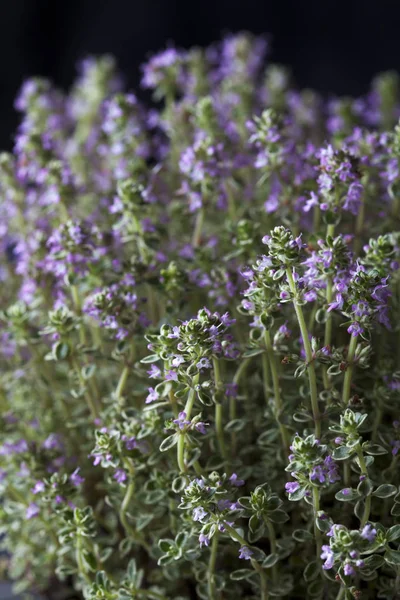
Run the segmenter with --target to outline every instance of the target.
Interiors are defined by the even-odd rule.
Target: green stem
[[[204,209],[200,208],[196,216],[195,223],[195,225],[192,238],[192,247],[197,248],[200,244],[201,237],[204,219]]]
[[[233,379],[233,383],[239,386],[239,382],[247,367],[251,359],[249,358],[243,360],[237,370]],[[232,421],[236,419],[237,413],[236,409],[237,409],[236,395],[235,394],[229,397],[229,420]],[[233,457],[236,453],[237,443],[237,435],[235,431],[231,431],[231,448]]]
[[[332,335],[332,316],[331,312],[327,312],[327,315],[325,323],[324,340],[324,346],[331,347]],[[333,285],[332,276],[328,274],[327,278],[326,295],[326,303],[328,307],[332,303],[333,295]],[[328,372],[328,365],[323,365],[323,377],[325,391],[326,390],[330,389],[330,382]]]
[[[276,537],[274,528],[273,523],[269,520],[265,518],[265,522],[267,526],[268,532],[268,536],[270,544],[270,554],[276,554],[277,550]],[[275,586],[278,582],[278,578],[277,565],[275,564],[271,569],[272,575],[272,579]]]
[[[180,472],[184,473],[187,472],[187,466],[185,462],[184,454],[185,446],[185,433],[186,432],[182,431],[179,436],[177,446],[177,461]],[[189,420],[191,415],[196,394],[195,387],[198,383],[199,375],[195,375],[193,382],[193,386],[190,390],[188,396],[187,401],[184,408],[184,412],[186,413],[186,419]]]
[[[84,379],[79,365],[75,357],[70,360],[72,360],[72,365],[78,377],[80,385],[84,391],[84,395],[90,411],[94,419],[99,419],[99,410],[96,401],[92,397]]]
[[[320,557],[321,553],[322,543],[321,533],[317,526],[317,520],[318,512],[320,509],[320,493],[319,489],[315,486],[313,486],[313,501],[314,523],[314,535],[316,543],[316,552],[317,564],[320,564]]]
[[[71,288],[71,293],[74,306],[76,312],[79,317],[82,317],[82,304],[80,299],[78,287],[74,285]],[[86,336],[84,324],[82,321],[79,328],[79,337],[81,345],[86,345]]]
[[[91,579],[88,574],[82,559],[82,539],[80,534],[78,532],[76,540],[76,559],[79,573],[85,580],[88,584],[91,584]]]
[[[317,386],[313,355],[306,324],[302,308],[297,299],[297,291],[296,286],[291,269],[287,268],[286,272],[289,285],[293,298],[293,302],[302,337],[306,358],[309,383],[311,404],[315,428],[315,435],[318,440],[321,435],[321,417],[319,409]]]
[[[338,593],[336,597],[336,600],[342,600],[345,594],[346,588],[342,585],[341,585]]]
[[[217,439],[221,455],[226,461],[228,457],[225,444],[223,426],[223,420],[222,403],[218,401],[215,405],[215,422]],[[222,387],[222,385],[219,362],[217,358],[213,358],[213,364],[215,387],[218,392]]]
[[[217,557],[219,537],[219,532],[217,529],[212,539],[211,551],[208,568],[207,574],[207,578],[208,594],[210,600],[216,600],[217,598],[216,590],[215,585],[215,568]]]
[[[130,369],[129,365],[125,365],[122,371],[121,375],[119,379],[115,393],[117,400],[119,400],[122,398],[124,390],[125,387],[127,382],[130,370]]]
[[[264,337],[267,356],[272,377],[272,381],[275,403],[275,408],[274,412],[276,421],[277,421],[285,453],[288,454],[290,442],[286,428],[280,421],[283,406],[281,397],[278,368],[269,330],[264,330]]]
[[[360,252],[362,241],[362,235],[364,226],[365,210],[365,199],[366,198],[362,197],[360,206],[358,214],[356,220],[355,231],[354,248],[354,252],[356,256]]]
[[[371,507],[371,493],[365,499],[365,504],[363,513],[362,518],[360,522],[360,527],[363,528],[366,524],[369,519]],[[368,472],[366,464],[361,445],[356,446],[356,451],[361,471],[362,475],[368,478]]]
[[[354,361],[355,353],[357,345],[357,336],[351,336],[347,357],[347,368],[345,374],[343,386],[342,399],[342,403],[345,407],[348,403],[350,398],[352,375],[353,375]]]

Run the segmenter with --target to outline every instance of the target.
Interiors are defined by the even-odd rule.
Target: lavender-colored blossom
[[[363,528],[361,532],[361,537],[371,543],[375,540],[377,532],[375,528],[370,524],[366,524]]]
[[[208,513],[205,511],[203,507],[197,507],[195,508],[194,508],[192,516],[194,521],[201,521],[206,517]]]
[[[124,483],[127,479],[127,475],[125,470],[120,468],[118,469],[117,469],[114,475],[114,479],[119,483]]]
[[[242,546],[239,550],[239,558],[245,560],[249,560],[252,558],[251,557],[254,553],[250,548],[246,546]]]
[[[327,545],[323,545],[322,548],[322,552],[320,556],[323,561],[324,559],[323,569],[328,570],[329,570],[333,567],[334,563],[334,554],[331,548]]]
[[[206,534],[200,533],[199,538],[200,547],[207,546],[209,546],[210,542],[210,538]]]
[[[79,475],[80,468],[78,468],[71,474],[70,478],[69,478],[72,484],[77,487],[82,484],[85,480],[81,475]]]
[[[235,487],[240,487],[244,485],[245,485],[245,481],[241,479],[239,479],[236,473],[233,473],[229,478],[230,483]]]
[[[27,507],[25,515],[27,519],[31,519],[37,517],[40,513],[40,509],[38,505],[34,503],[32,503]]]
[[[286,492],[291,494],[296,492],[300,487],[300,484],[296,481],[292,482],[288,482],[285,484],[285,488]]]

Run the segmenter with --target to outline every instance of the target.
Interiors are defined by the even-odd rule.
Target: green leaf
[[[88,570],[95,572],[97,571],[97,562],[96,558],[93,553],[86,550],[83,550],[81,554],[82,558],[83,561]]]
[[[235,581],[244,580],[244,579],[248,579],[255,575],[255,571],[251,569],[239,569],[234,571],[230,574],[230,578]]]
[[[153,354],[143,358],[140,362],[145,364],[150,363],[156,362],[156,361],[160,360],[159,356],[157,354]]]
[[[336,499],[343,502],[351,502],[355,500],[359,499],[359,494],[356,489],[348,488],[344,488],[336,493],[335,496]]]
[[[348,446],[340,446],[336,448],[335,448],[333,452],[332,453],[333,458],[336,460],[344,460],[350,457],[353,452],[353,450],[352,449],[347,447]]]
[[[389,484],[384,484],[382,485],[381,485],[374,491],[372,495],[375,497],[382,498],[387,498],[392,496],[396,494],[397,492],[397,487],[393,485]]]
[[[81,369],[82,377],[86,380],[90,379],[94,374],[96,370],[96,365],[94,364],[85,366]]]
[[[249,528],[252,533],[256,532],[263,524],[263,522],[256,516],[258,515],[252,515],[252,516],[249,521]]]
[[[163,441],[160,445],[159,449],[162,453],[168,450],[177,444],[179,434],[176,433],[169,436],[165,439]]]
[[[374,570],[375,570],[381,567],[384,563],[385,562],[383,556],[378,554],[373,554],[365,558],[363,558],[364,565],[363,569]]]
[[[316,579],[318,576],[321,570],[321,564],[316,561],[311,561],[306,567],[303,573],[303,578],[304,576],[305,581],[310,582]]]
[[[373,485],[368,477],[367,477],[357,485],[357,490],[361,496],[365,497],[370,495],[373,489]]]
[[[400,538],[400,525],[394,525],[387,531],[386,536],[387,541],[390,542],[394,541]]]
[[[298,489],[294,492],[289,494],[289,500],[294,501],[298,501],[304,498],[306,492],[306,488],[299,487],[301,488]]]
[[[400,504],[398,503],[396,504],[394,504],[391,510],[391,515],[394,516],[400,516]]]
[[[272,568],[279,560],[279,556],[277,553],[273,553],[268,556],[265,559],[262,564],[263,568],[267,568],[265,569]]]
[[[373,455],[380,455],[387,454],[387,450],[383,447],[377,444],[372,444],[365,447],[363,447],[363,449],[366,454]]]
[[[278,509],[268,513],[268,519],[273,522],[276,523],[280,523],[278,524],[284,523],[289,520],[289,518],[288,514],[284,511],[280,509]]]
[[[397,567],[400,563],[400,551],[390,549],[385,552],[384,557],[385,561],[389,564]]]
[[[303,529],[297,529],[293,531],[292,536],[295,540],[301,543],[303,543],[309,541],[313,539],[313,535],[307,530]]]
[[[169,539],[162,539],[158,541],[158,546],[162,552],[167,553],[170,551],[174,544],[173,540]]]
[[[58,360],[63,360],[67,358],[70,353],[70,348],[68,344],[63,342],[57,342],[53,347],[53,354],[56,358]]]
[[[245,426],[247,422],[243,419],[236,419],[228,422],[224,428],[226,432],[238,432],[242,430]]]

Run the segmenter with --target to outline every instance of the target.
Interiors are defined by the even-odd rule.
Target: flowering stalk
[[[306,357],[308,375],[309,379],[311,405],[313,414],[315,429],[315,434],[318,439],[321,435],[321,417],[319,409],[317,386],[313,355],[303,312],[301,305],[297,301],[297,291],[296,286],[291,269],[287,267],[286,274],[290,289],[293,299],[293,303],[301,333]]]
[[[289,450],[290,440],[285,426],[280,421],[282,413],[282,404],[279,379],[278,368],[269,330],[265,329],[264,332],[264,337],[266,349],[266,354],[268,358],[269,365],[271,372],[275,403],[274,411],[276,420],[277,421],[282,441],[284,452],[287,454]]]
[[[187,466],[185,462],[184,454],[185,450],[185,432],[181,431],[178,438],[177,447],[177,462],[181,473],[187,472]],[[195,387],[198,383],[199,376],[197,374],[193,380],[192,386],[189,392],[188,396],[187,401],[184,408],[185,418],[190,419],[196,395]]]
[[[354,362],[355,354],[357,346],[357,336],[351,336],[346,359],[347,367],[345,373],[343,385],[342,396],[342,405],[346,407],[350,399],[351,389],[351,385],[354,366]]]
[[[228,457],[224,439],[223,420],[223,411],[222,402],[218,397],[215,406],[215,421],[217,437],[218,442],[220,451],[223,458],[227,461]],[[221,378],[219,361],[213,356],[213,361],[214,377],[215,385],[217,392],[221,389],[222,383]]]

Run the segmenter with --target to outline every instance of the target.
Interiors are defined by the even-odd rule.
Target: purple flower
[[[239,550],[239,559],[248,560],[250,560],[252,555],[255,553],[252,550],[246,546],[242,546]]]
[[[30,503],[26,510],[26,518],[29,519],[39,516],[40,510],[37,504],[33,503]]]
[[[202,369],[209,368],[211,367],[211,363],[209,359],[205,357],[203,357],[196,363],[196,367],[201,370]]]
[[[210,542],[210,538],[206,535],[202,533],[200,533],[199,538],[200,547],[207,546],[209,546]]]
[[[206,426],[206,424],[202,422],[199,422],[195,424],[195,430],[204,435],[207,433]]]
[[[292,482],[288,482],[285,484],[285,488],[286,492],[291,494],[295,492],[300,488],[300,484],[296,481]]]
[[[71,474],[70,478],[69,478],[72,484],[77,487],[85,481],[85,479],[81,476],[79,474],[80,468],[78,468]]]
[[[197,507],[195,508],[194,508],[192,516],[194,521],[200,521],[206,517],[208,513],[205,511],[203,507]]]
[[[355,571],[353,567],[350,563],[345,563],[344,568],[344,573],[347,577],[348,576],[354,575]]]
[[[146,398],[145,403],[148,404],[157,400],[158,400],[159,396],[158,392],[153,388],[149,386],[148,391],[149,393]]]
[[[320,556],[322,560],[324,560],[323,568],[324,570],[328,570],[332,568],[334,564],[334,554],[331,548],[327,545],[323,545],[322,548],[322,552]]]
[[[31,492],[35,495],[44,491],[45,489],[45,485],[43,481],[37,481],[35,485],[31,490]]]
[[[347,330],[353,337],[356,337],[364,332],[364,330],[361,326],[359,322],[355,321],[351,323]]]
[[[233,473],[229,479],[230,483],[234,486],[236,487],[240,487],[244,485],[246,481],[239,479],[236,473]]]
[[[188,425],[190,425],[190,421],[186,420],[186,412],[183,411],[179,413],[178,418],[173,420],[173,423],[177,424],[180,427],[178,428],[182,430]]]
[[[127,479],[127,475],[124,469],[120,468],[118,469],[117,469],[114,475],[114,479],[120,484],[126,481]]]
[[[373,542],[375,540],[377,532],[375,528],[370,524],[366,524],[363,528],[361,532],[361,537],[369,542]]]
[[[159,367],[153,364],[152,364],[150,368],[147,372],[149,376],[149,378],[159,378],[161,375],[161,371]]]

